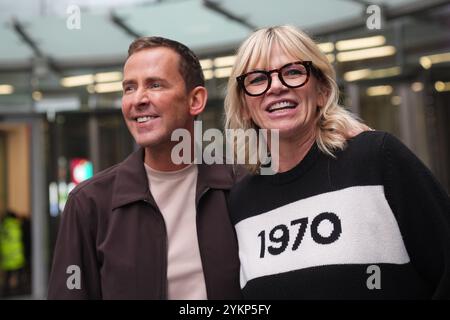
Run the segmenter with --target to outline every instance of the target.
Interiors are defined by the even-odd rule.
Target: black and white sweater
[[[230,207],[231,217],[237,233],[241,266],[241,287],[246,299],[397,299],[450,298],[450,203],[449,196],[428,170],[409,149],[390,134],[372,131],[362,133],[350,140],[344,150],[336,153],[336,158],[325,155],[314,145],[303,160],[290,171],[270,176],[255,175],[244,178],[230,193]]]

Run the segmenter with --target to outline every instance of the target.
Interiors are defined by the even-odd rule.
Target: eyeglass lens
[[[251,94],[257,95],[263,93],[268,89],[271,84],[271,73],[274,72],[278,73],[281,81],[289,87],[298,87],[304,84],[308,77],[306,67],[302,64],[291,64],[277,70],[270,72],[254,72],[247,75],[244,80],[244,85],[247,91]]]

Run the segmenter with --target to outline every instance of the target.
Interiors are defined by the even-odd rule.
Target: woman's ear
[[[196,116],[200,114],[204,109],[206,105],[207,99],[207,92],[206,88],[201,86],[197,86],[190,92],[189,97],[189,111],[192,116]]]
[[[320,82],[317,85],[317,93],[316,91],[317,97],[317,104],[319,107],[323,107],[326,105],[330,92],[329,93],[329,88],[324,84]]]

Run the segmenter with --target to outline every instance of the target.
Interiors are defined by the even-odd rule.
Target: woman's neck
[[[278,172],[285,172],[290,170],[302,161],[312,146],[315,142],[316,135],[314,130],[310,130],[307,134],[303,135],[299,135],[293,139],[286,139],[280,138],[279,143],[279,161]]]

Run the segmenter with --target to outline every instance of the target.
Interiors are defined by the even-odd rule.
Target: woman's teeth
[[[284,102],[279,102],[274,104],[269,107],[268,112],[273,112],[279,110],[291,108],[295,108],[296,106],[296,104],[286,101],[282,101]]]

